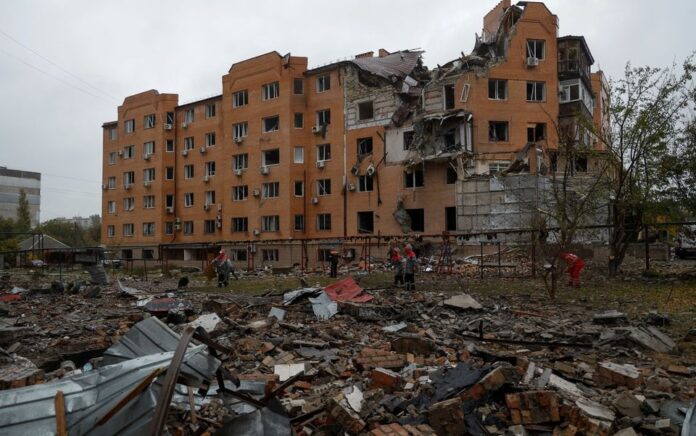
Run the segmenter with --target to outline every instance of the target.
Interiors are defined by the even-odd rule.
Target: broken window
[[[304,127],[304,114],[302,113],[295,113],[294,116],[294,128],[296,128],[300,129]]]
[[[143,236],[153,236],[155,232],[155,223],[153,222],[146,222],[144,223],[143,224]]]
[[[411,218],[411,231],[421,232],[425,231],[424,218],[424,209],[406,209],[406,211]]]
[[[576,156],[574,160],[574,167],[576,172],[581,172],[586,173],[588,168],[588,161],[587,157],[583,156]]]
[[[240,154],[236,155],[233,156],[233,169],[236,170],[243,170],[248,168],[248,155],[249,154],[245,153],[244,154]]]
[[[165,207],[169,208],[173,208],[174,206],[174,195],[172,194],[167,194],[165,198]]]
[[[187,150],[192,150],[194,147],[195,146],[194,137],[185,137],[184,140],[184,149]]]
[[[214,146],[216,142],[216,136],[215,132],[210,132],[205,134],[205,144],[207,147]]]
[[[277,249],[262,249],[262,258],[264,262],[275,262],[279,261],[279,250]]]
[[[248,91],[246,90],[242,90],[233,93],[233,107],[235,108],[244,106],[248,104]]]
[[[316,112],[316,116],[317,126],[321,126],[328,125],[331,123],[331,114],[329,109],[323,109],[325,110],[320,110]]]
[[[357,229],[358,233],[374,233],[374,213],[371,211],[365,211],[363,212],[357,212]]]
[[[450,85],[446,85],[443,87],[444,107],[445,110],[454,109],[455,105],[455,90],[454,83]]]
[[[214,176],[216,172],[216,166],[215,161],[210,161],[205,163],[205,176]]]
[[[233,125],[234,131],[233,136],[234,134],[234,139],[238,139],[246,137],[248,133],[248,123],[246,122],[241,122]]]
[[[489,79],[488,83],[489,87],[489,99],[500,100],[505,100],[507,97],[507,80]]]
[[[361,192],[369,192],[373,191],[373,178],[367,175],[361,175],[358,179],[358,190]]]
[[[192,207],[194,204],[194,193],[185,193],[184,196],[184,206],[187,207]]]
[[[174,112],[166,112],[166,124],[174,124],[174,121],[175,117]]]
[[[206,219],[208,220],[204,220],[204,233],[206,234],[210,234],[215,233],[215,224],[216,224],[214,219]]]
[[[275,232],[279,231],[279,215],[273,215],[271,216],[262,216],[262,230],[269,232]]]
[[[216,203],[215,198],[215,191],[206,191],[205,194],[205,204],[207,205],[211,205]]]
[[[154,250],[152,249],[143,249],[142,252],[142,257],[145,259],[154,259]],[[153,228],[153,232],[154,234],[154,230]],[[154,227],[154,222],[153,225]]]
[[[452,206],[453,207],[445,207],[445,231],[457,231],[456,224],[456,207]]]
[[[457,180],[457,172],[452,167],[448,165],[446,171],[446,184],[455,184]]]
[[[297,95],[300,95],[304,93],[304,80],[301,78],[295,78],[293,84],[293,93]]]
[[[294,194],[296,197],[300,197],[304,196],[304,181],[295,181],[294,184]]]
[[[134,157],[135,151],[135,146],[131,145],[129,146],[124,147],[124,159],[130,159]]]
[[[510,165],[510,163],[505,161],[501,161],[503,162],[492,162],[488,164],[489,169],[489,173],[490,175],[494,175],[502,172],[507,169]]]
[[[246,217],[233,217],[231,223],[231,228],[232,232],[247,232],[248,230],[248,218]]]
[[[508,141],[508,122],[496,121],[489,121],[489,141]]]
[[[124,211],[130,211],[134,210],[135,202],[135,201],[134,197],[127,197],[123,199],[123,207]]]
[[[165,148],[166,152],[173,152],[174,150],[174,140],[170,139],[167,139]]]
[[[368,155],[373,153],[373,140],[371,136],[366,138],[359,138],[357,141],[357,152],[359,157]]]
[[[527,82],[527,101],[545,101],[545,82]]]
[[[273,82],[271,83],[262,85],[262,100],[268,100],[278,98],[279,94],[279,82]]]
[[[406,188],[423,187],[424,183],[423,170],[415,169],[410,172],[404,172],[404,185]]]
[[[155,124],[155,120],[156,118],[155,114],[149,114],[144,117],[144,124],[143,128],[146,129],[154,128]]]
[[[266,166],[273,165],[278,165],[280,162],[280,158],[279,149],[273,149],[271,150],[267,150],[263,151],[263,162],[262,164]]]
[[[367,102],[362,102],[358,104],[358,120],[368,120],[374,118],[373,101],[365,101]]]
[[[546,123],[538,123],[527,127],[527,142],[537,142],[546,139]]]
[[[466,83],[462,88],[462,93],[461,91],[460,101],[462,102],[466,102],[468,99],[468,97],[470,89],[470,84]]]
[[[279,182],[271,182],[269,183],[264,183],[263,186],[263,198],[275,198],[279,197]]]
[[[135,124],[134,123],[134,119],[129,119],[131,120],[126,120],[124,123],[124,127],[125,133],[133,133]]]
[[[545,58],[545,40],[527,40],[527,57],[540,59],[540,60]]]
[[[216,104],[214,103],[208,103],[206,106],[205,114],[206,118],[212,118],[216,116]]]
[[[294,218],[294,230],[297,231],[304,231],[305,227],[305,219],[304,215],[295,215]]]
[[[184,165],[184,175],[185,179],[192,179],[194,176],[194,164]]]
[[[316,81],[317,85],[317,92],[319,93],[327,91],[331,89],[331,86],[330,75],[326,74],[328,75],[324,75],[317,77]]]
[[[327,213],[323,213],[325,214],[318,214],[317,217],[317,230],[331,230],[331,214]]]
[[[317,181],[317,194],[320,196],[330,195],[331,193],[331,179],[321,179]]]
[[[331,158],[331,148],[330,144],[321,144],[317,146],[317,162],[322,161],[330,160]]]
[[[168,180],[173,180],[174,178],[174,167],[165,167],[165,179]]]
[[[277,116],[268,117],[263,119],[263,133],[273,132],[274,131],[278,131],[279,129],[279,116],[275,115]]]
[[[232,191],[232,200],[235,201],[242,201],[247,199],[248,197],[248,186],[246,185],[241,185],[237,186],[233,186]]]
[[[294,163],[296,164],[300,164],[304,163],[304,148],[300,146],[296,146],[295,148],[294,146]]]
[[[412,131],[407,131],[403,132],[403,150],[409,150],[413,142],[414,136],[414,132]]]

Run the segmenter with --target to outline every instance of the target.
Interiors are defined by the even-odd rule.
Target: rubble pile
[[[365,291],[350,277],[326,287],[307,287],[259,296],[167,290],[167,286],[138,283],[103,285],[98,293],[82,290],[73,294],[74,284],[59,292],[49,289],[14,292],[22,297],[1,303],[0,312],[0,431],[11,434],[19,431],[55,429],[62,408],[39,407],[35,417],[24,410],[47,402],[64,401],[65,420],[69,433],[140,434],[159,425],[171,434],[299,434],[441,435],[446,434],[696,434],[696,368],[693,356],[681,355],[680,347],[695,339],[690,335],[671,336],[668,318],[655,313],[637,319],[619,311],[591,311],[581,303],[561,306],[541,295],[502,295],[490,297],[458,293],[390,289]]]

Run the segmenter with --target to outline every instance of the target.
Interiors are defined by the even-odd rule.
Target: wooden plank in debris
[[[56,434],[59,436],[67,436],[67,424],[65,412],[65,406],[64,395],[62,391],[58,390],[54,398],[54,404],[56,415]]]

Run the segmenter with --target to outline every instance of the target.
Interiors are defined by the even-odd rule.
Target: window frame
[[[374,100],[368,100],[357,103],[357,121],[369,121],[375,119],[374,106]],[[369,104],[369,116],[362,116],[364,115],[368,115],[363,113],[367,104]]]
[[[331,231],[332,229],[331,217],[331,213],[320,213],[316,215],[316,231]]]
[[[527,53],[527,57],[532,57],[536,58],[540,60],[544,60],[546,52],[546,40],[538,39],[527,39],[527,46],[526,51]],[[538,44],[541,44],[541,56],[537,54]],[[532,46],[529,46],[531,42]]]
[[[247,137],[248,135],[248,122],[246,121],[241,121],[243,122],[234,123],[233,126],[233,139],[242,139]]]
[[[184,207],[186,208],[190,208],[194,206],[195,204],[195,197],[193,192],[187,192],[185,193],[184,194]]]
[[[247,170],[249,161],[248,153],[239,153],[241,154],[236,154],[232,156],[232,169],[236,171],[237,170]]]
[[[496,101],[506,101],[508,94],[508,80],[504,79],[492,79],[488,78],[488,99]],[[502,85],[502,91],[503,97],[500,96],[501,92],[501,83]],[[491,91],[493,91],[493,96],[491,96]],[[493,85],[493,88],[490,86]]]
[[[420,169],[414,169],[410,173],[404,170],[404,188],[407,189],[422,188],[425,186],[424,179],[424,170]],[[420,179],[420,185],[418,183]],[[420,174],[420,177],[417,176]]]
[[[509,142],[510,138],[509,131],[509,121],[489,121],[489,142]],[[505,125],[505,139],[498,139],[497,135],[497,128],[493,129],[497,125]],[[496,131],[496,136],[494,137],[490,136],[492,131]]]
[[[273,182],[267,182],[263,183],[262,188],[262,198],[267,199],[272,199],[280,197],[280,183],[277,181]]]
[[[280,232],[280,215],[265,215],[261,217],[261,227],[262,231],[267,232]]]
[[[155,222],[143,222],[143,236],[155,236]]]
[[[262,119],[262,133],[269,133],[276,132],[280,130],[280,116],[278,115],[272,115],[274,116],[264,117]],[[271,120],[275,120],[273,119],[277,120],[276,124],[274,129],[272,125],[270,129],[269,128],[267,123]]]
[[[232,187],[232,202],[239,202],[248,200],[249,192],[248,185],[236,185]]]
[[[205,107],[205,117],[206,119],[210,119],[216,117],[216,103],[214,102],[210,102],[212,103],[207,103]]]
[[[266,101],[273,100],[279,98],[280,94],[280,90],[279,81],[276,81],[268,83],[262,85],[262,101]]]
[[[265,166],[276,166],[280,165],[281,160],[280,157],[280,149],[278,148],[273,148],[275,149],[262,150],[262,165]],[[269,163],[268,160],[268,154],[270,153],[276,153],[277,155],[277,162],[273,163]]]
[[[248,217],[231,217],[231,232],[236,233],[248,233]]]
[[[248,89],[242,89],[244,90],[239,90],[232,93],[232,108],[238,108],[243,107],[248,105]]]
[[[156,115],[154,114],[149,114],[144,116],[143,127],[144,130],[154,128],[156,124]]]
[[[316,93],[323,93],[331,90],[331,74],[323,74],[316,77]]]
[[[323,144],[318,144],[316,147],[316,162],[325,162],[331,160],[331,143],[325,143]]]
[[[331,180],[330,178],[326,178],[324,179],[318,179],[316,182],[316,188],[317,196],[327,196],[331,195]]]
[[[546,82],[540,81],[526,81],[526,101],[535,103],[542,102],[546,102]],[[537,99],[538,87],[541,86],[541,97]],[[530,92],[530,85],[531,87],[531,95]]]

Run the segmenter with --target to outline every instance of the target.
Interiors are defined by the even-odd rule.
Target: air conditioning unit
[[[175,223],[174,227],[175,231],[180,231],[181,229],[181,224],[179,223]]]
[[[205,175],[203,178],[203,180],[205,183],[209,182],[210,177],[209,175]]]
[[[181,156],[188,156],[188,150],[186,149],[184,150],[183,150],[181,154],[183,155]]]
[[[199,150],[201,154],[205,154],[207,152],[207,148],[206,146],[202,146]]]
[[[243,174],[243,170],[241,169],[236,169],[235,171],[235,175],[238,176],[242,176]]]
[[[360,166],[356,165],[352,167],[351,170],[350,170],[353,175],[356,176],[359,174],[359,167]]]
[[[221,217],[220,219],[216,219],[216,228],[221,229],[222,227],[222,222]]]
[[[173,214],[174,212],[174,207],[168,207],[167,206],[166,211],[168,214]]]
[[[371,164],[367,167],[366,172],[366,174],[370,177],[372,177],[374,175],[375,171],[375,167]]]
[[[208,211],[210,209],[210,205],[206,203],[206,204],[203,205],[203,209],[206,211]]]
[[[124,151],[123,150],[119,150],[118,152],[118,156],[122,157],[124,155]]]
[[[171,130],[173,129],[173,125],[169,123],[165,123],[163,126],[164,130]]]
[[[147,161],[148,160],[150,160],[151,156],[152,155],[148,153],[144,153],[143,155],[143,159]]]
[[[108,188],[109,187],[105,184],[102,184],[102,188],[103,190],[107,190]]]
[[[311,201],[314,204],[318,204],[319,202],[319,198],[317,197],[313,197],[312,196]]]
[[[188,123],[184,122],[183,122],[181,126],[184,130],[185,129],[188,127]]]
[[[528,67],[534,67],[538,66],[539,62],[539,59],[536,57],[527,57],[527,61],[526,63]]]
[[[124,187],[126,190],[130,190],[132,185],[133,184],[125,184]]]
[[[356,188],[354,184],[353,183],[349,183],[348,186],[347,185],[349,191],[354,191]]]
[[[144,181],[143,183],[145,188],[150,187],[151,183],[151,181]]]
[[[243,138],[241,137],[236,137],[235,136],[234,141],[237,144],[241,144],[243,142]]]
[[[269,170],[268,166],[264,166],[266,165],[260,167],[260,173],[263,175],[267,175],[269,174]]]
[[[252,195],[255,197],[259,197],[260,195],[260,189],[256,188],[254,190],[253,188]]]
[[[254,236],[259,236],[261,233],[262,232],[258,229],[254,229],[253,232]]]
[[[316,163],[316,167],[319,169],[323,169],[325,166],[325,161],[317,161]]]
[[[321,133],[322,129],[322,126],[318,125],[317,126],[313,126],[311,130],[312,132],[313,133]]]

